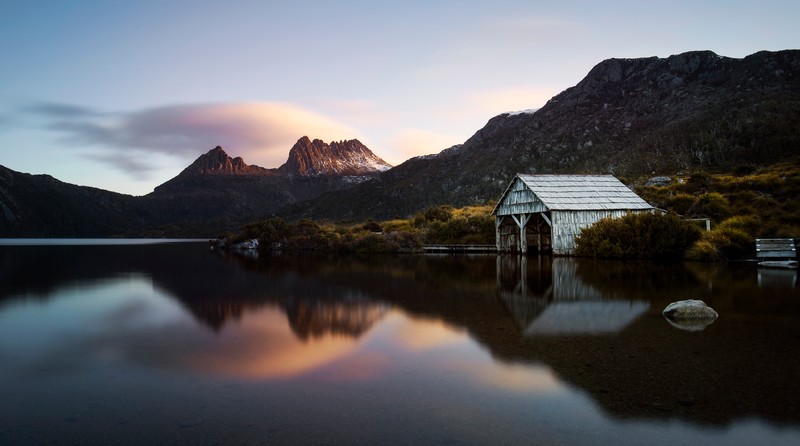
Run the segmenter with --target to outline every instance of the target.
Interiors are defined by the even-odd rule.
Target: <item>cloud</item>
[[[284,162],[291,146],[303,135],[328,141],[360,137],[355,130],[329,117],[293,104],[274,102],[233,103],[178,104],[121,113],[98,112],[77,105],[50,103],[41,103],[27,107],[26,111],[37,114],[47,120],[46,127],[61,135],[60,142],[70,146],[79,146],[86,150],[94,150],[90,158],[110,165],[135,177],[146,176],[152,167],[140,160],[143,155],[152,154],[166,155],[190,161],[217,145],[223,146],[232,156],[242,156],[247,163],[270,167],[276,167]]]
[[[125,172],[135,180],[143,181],[149,179],[152,173],[157,170],[157,166],[142,159],[134,154],[116,153],[90,153],[85,156],[88,158],[109,165],[120,171]]]
[[[45,115],[57,118],[68,118],[92,116],[97,116],[101,114],[96,111],[89,108],[77,105],[53,102],[40,102],[23,107],[22,111],[38,114]]]

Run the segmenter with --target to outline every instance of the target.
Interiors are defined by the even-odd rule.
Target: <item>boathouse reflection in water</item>
[[[617,333],[650,308],[649,302],[641,300],[608,299],[598,290],[583,281],[577,273],[578,263],[566,258],[514,256],[497,256],[497,277],[498,293],[524,336],[553,335],[604,334]],[[535,263],[535,268],[528,268],[531,262]]]

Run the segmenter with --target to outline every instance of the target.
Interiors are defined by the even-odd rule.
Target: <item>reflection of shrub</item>
[[[603,219],[591,226],[582,230],[576,241],[576,255],[583,256],[607,258],[637,258],[670,259],[682,258],[687,249],[700,238],[700,230],[693,224],[683,220],[673,214],[637,213],[614,219],[609,218]]]

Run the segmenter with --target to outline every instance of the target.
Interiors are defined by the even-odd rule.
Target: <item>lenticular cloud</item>
[[[219,144],[251,163],[274,168],[284,161],[293,144],[304,135],[325,140],[351,139],[358,136],[354,130],[326,116],[292,104],[272,102],[236,103],[180,104],[120,113],[87,113],[85,108],[66,104],[49,104],[28,109],[50,118],[49,128],[60,133],[64,142],[71,145],[92,146],[105,152],[107,156],[95,159],[115,159],[115,155],[130,157],[133,153],[156,153],[181,157],[195,157]],[[69,110],[80,110],[80,113],[64,113]],[[113,163],[119,168],[121,163]]]

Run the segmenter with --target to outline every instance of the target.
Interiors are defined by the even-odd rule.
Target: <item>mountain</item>
[[[304,136],[291,148],[287,162],[277,170],[284,174],[302,176],[336,176],[340,175],[353,176],[372,175],[376,172],[385,171],[393,167],[372,152],[357,139],[345,141],[326,143],[318,139],[311,141],[308,137]]]
[[[360,185],[349,191],[347,205],[343,207],[340,197],[324,195],[301,206],[290,206],[281,212],[289,218],[306,217],[340,219],[389,218],[408,215],[431,205],[449,204],[458,206],[497,200],[515,173],[593,173],[632,177],[698,170],[726,170],[742,164],[765,165],[797,155],[800,143],[800,51],[759,52],[742,59],[722,57],[708,51],[689,52],[664,58],[610,59],[598,64],[576,85],[555,96],[535,112],[505,113],[493,118],[465,142],[432,156],[414,158],[388,171],[375,180]]]
[[[465,142],[430,156],[413,158],[392,169],[357,140],[326,143],[303,137],[291,148],[286,163],[274,170],[248,165],[240,158],[230,158],[220,146],[210,150],[176,176],[142,198],[66,184],[47,176],[29,175],[0,168],[0,236],[95,236],[128,235],[205,237],[236,229],[240,224],[274,215],[290,219],[309,218],[343,220],[403,217],[435,204],[463,205],[495,201],[516,173],[608,173],[627,178],[701,170],[722,172],[742,165],[761,166],[795,157],[800,153],[800,49],[775,52],[759,52],[741,59],[722,57],[708,51],[689,52],[664,58],[610,59],[599,63],[577,85],[561,92],[538,110],[497,115]]]
[[[329,144],[303,137],[292,148],[287,162],[279,168],[269,169],[246,164],[241,157],[232,158],[219,146],[200,156],[174,178],[160,185],[149,195],[135,197],[61,182],[49,176],[23,174],[0,166],[0,237],[55,237],[162,236],[208,237],[236,229],[245,222],[273,215],[280,208],[316,197],[324,193],[337,191],[374,178],[390,167],[357,140],[334,142]]]
[[[143,214],[139,212],[131,212],[136,202],[135,197],[93,188],[64,183],[48,175],[33,175],[14,171],[0,165],[0,237],[59,237],[63,236],[78,237],[107,236],[121,234]]]
[[[381,170],[390,167],[357,140],[326,143],[316,139],[312,141],[304,135],[291,149],[287,161],[277,169],[269,169],[247,164],[240,158],[232,158],[219,146],[204,154],[174,178],[155,188],[154,192],[142,198],[148,209],[159,209],[155,214],[161,217],[146,227],[151,235],[161,235],[153,227],[166,234],[203,229],[207,234],[236,228],[246,221],[270,216],[283,207],[315,198],[324,193],[338,191],[379,176]]]
[[[178,175],[184,177],[198,175],[240,175],[259,176],[274,175],[275,171],[255,166],[247,165],[241,157],[231,158],[220,146],[216,146],[215,148],[199,158]]]

